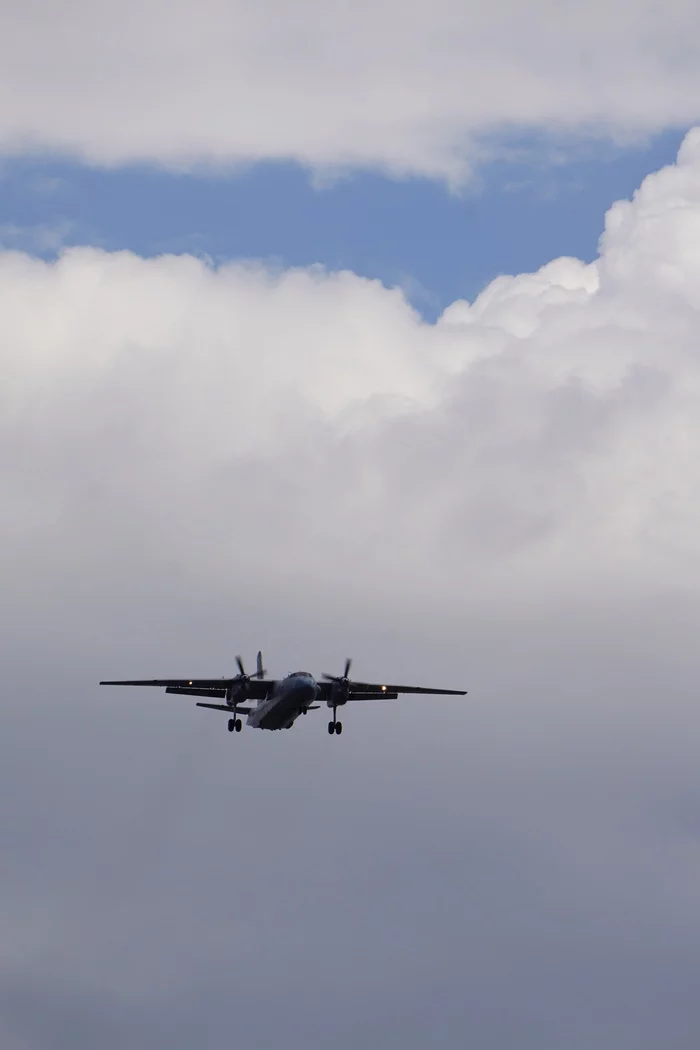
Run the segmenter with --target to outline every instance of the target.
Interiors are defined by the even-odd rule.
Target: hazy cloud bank
[[[3,867],[0,889],[0,1031],[8,1050],[124,1045],[144,1047],[240,1046],[392,1045],[536,1050],[565,1042],[568,1050],[667,1050],[692,1044],[700,1025],[694,982],[698,961],[697,653],[700,243],[700,138],[693,132],[675,165],[648,178],[633,200],[611,208],[595,264],[560,258],[537,273],[499,278],[474,303],[456,302],[434,326],[423,323],[400,294],[349,273],[272,272],[240,263],[215,271],[192,257],[151,259],[74,247],[52,264],[15,251],[0,254],[0,466],[3,672],[0,765]],[[356,706],[339,741],[326,737],[322,712],[286,734],[245,733],[233,744],[220,720],[167,696],[106,693],[95,685],[102,676],[229,672],[236,650],[251,656],[262,643],[272,674],[305,665],[319,674],[354,654],[358,672],[470,688],[468,700]]]
[[[7,8],[0,25],[0,144],[7,153],[34,149],[65,152],[102,165],[150,161],[188,168],[199,163],[231,164],[278,158],[294,159],[321,172],[335,168],[377,168],[394,173],[444,178],[457,183],[512,133],[609,136],[623,141],[671,126],[685,127],[697,119],[700,88],[699,18],[696,4],[678,0],[660,6],[651,2],[588,3],[585,8],[554,6],[543,1],[524,5],[505,0],[487,6],[461,0],[406,4],[389,0],[367,6],[306,0],[291,7],[280,0],[265,4],[206,2],[93,4],[79,0],[68,11],[31,2]]]

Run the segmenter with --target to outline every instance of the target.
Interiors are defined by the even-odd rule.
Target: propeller
[[[330,681],[337,683],[348,684],[349,680],[348,677],[352,662],[352,658],[347,658],[343,676],[334,676],[325,673],[321,676]]]
[[[263,667],[262,656],[261,650],[257,653],[256,670],[252,675],[248,675],[245,670],[241,656],[236,656],[236,662],[240,673],[232,679],[231,679],[226,691],[226,701],[229,706],[235,706],[234,703],[237,697],[245,698],[248,685],[252,678],[263,679],[266,672]]]
[[[346,703],[350,688],[349,674],[352,662],[351,658],[347,658],[345,665],[343,676],[335,676],[325,673],[321,676],[335,685],[332,691],[332,699],[329,703],[329,706],[341,705]]]
[[[240,674],[238,675],[236,680],[248,682],[253,677],[260,679],[264,678],[266,672],[263,667],[262,652],[258,651],[256,663],[256,670],[252,675],[248,675],[245,671],[241,656],[236,656],[236,661]]]

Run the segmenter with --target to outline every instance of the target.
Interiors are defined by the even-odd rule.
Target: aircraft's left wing
[[[363,693],[383,695],[388,694],[414,694],[467,695],[467,691],[416,686],[406,686],[391,684],[377,684],[350,682],[351,693],[358,693],[361,700]]]
[[[348,701],[395,699],[402,693],[407,694],[417,694],[466,695],[467,691],[432,688],[417,686],[406,686],[378,683],[364,683],[349,681],[347,685],[347,692],[346,696]],[[334,683],[330,682],[319,683],[323,699],[327,701],[331,698]]]

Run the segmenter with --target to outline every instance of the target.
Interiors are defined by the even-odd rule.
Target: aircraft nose
[[[309,678],[301,681],[298,687],[298,693],[301,700],[306,703],[312,703],[316,696],[318,689],[317,685],[313,679]]]

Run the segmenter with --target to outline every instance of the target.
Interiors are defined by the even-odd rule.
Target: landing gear
[[[335,725],[335,733],[339,736],[342,732],[342,723],[340,722],[336,722]]]
[[[231,718],[228,722],[228,732],[241,732],[242,728],[242,722],[240,718]]]
[[[328,723],[328,731],[329,735],[340,735],[342,732],[342,723],[335,720],[335,710],[333,720]]]
[[[328,724],[328,731],[329,735],[333,735],[335,731],[335,727],[336,723],[334,721],[330,721]]]

